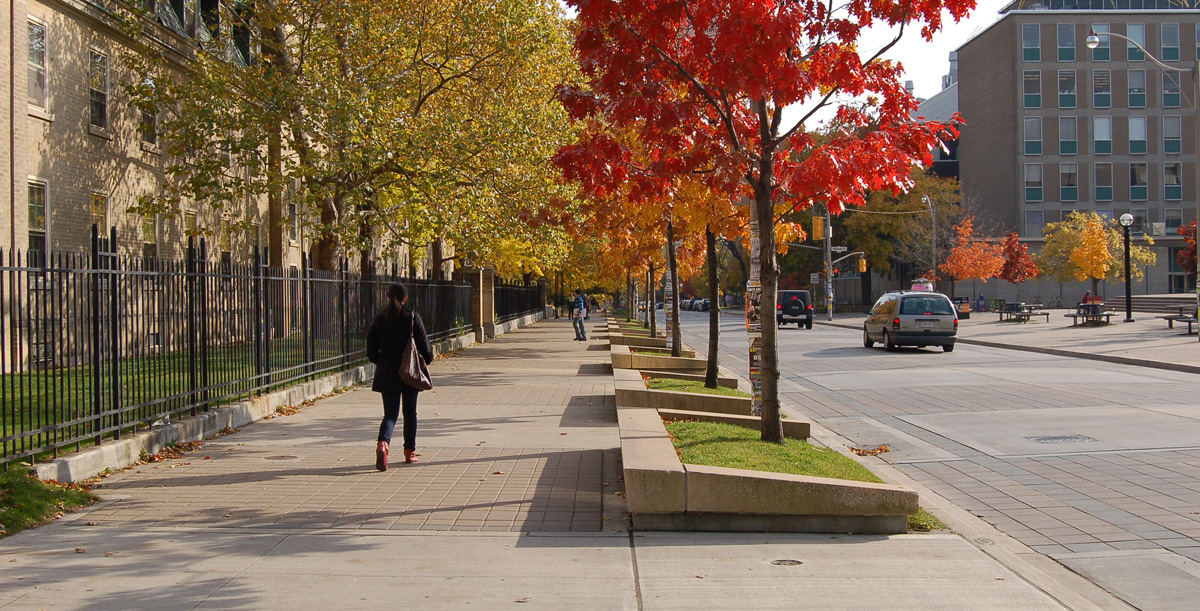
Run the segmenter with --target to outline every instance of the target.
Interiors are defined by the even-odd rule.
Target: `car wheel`
[[[883,331],[882,342],[886,351],[895,351],[897,345],[892,342],[889,334],[886,329]]]
[[[811,330],[814,323],[810,320],[803,324],[804,325],[806,329]]]
[[[952,343],[948,344],[946,344],[942,346],[944,352],[952,352],[954,349],[955,345]]]
[[[865,348],[871,348],[874,346],[875,342],[871,340],[865,327],[863,329],[863,344]]]

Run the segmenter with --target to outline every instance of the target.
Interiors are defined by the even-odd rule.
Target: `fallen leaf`
[[[565,432],[562,433],[559,434],[563,436],[567,435],[567,433]]]
[[[851,452],[861,456],[875,456],[885,452],[889,452],[892,450],[885,444],[880,444],[879,446],[871,448],[866,448],[850,447]]]
[[[503,472],[498,470],[496,471],[494,471],[493,474],[503,474]]]
[[[516,601],[514,602],[521,603],[525,603],[530,602],[530,598],[525,597],[527,598],[522,598],[516,599]]]
[[[115,555],[119,552],[113,552],[109,551],[111,552],[106,552],[105,557],[110,557]]]
[[[98,525],[98,522],[92,521],[88,521],[90,522],[86,522],[86,526],[94,526]]]
[[[702,575],[696,575],[697,580],[698,579],[702,579],[706,578],[706,575],[704,574],[700,574]]]
[[[85,553],[85,548],[75,548],[75,553],[79,553],[80,554]]]

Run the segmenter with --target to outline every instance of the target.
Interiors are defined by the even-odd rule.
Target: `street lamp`
[[[1131,307],[1131,288],[1130,265],[1130,228],[1134,221],[1134,217],[1129,213],[1124,213],[1119,218],[1119,224],[1122,226],[1124,235],[1124,264],[1125,286],[1125,303],[1126,317],[1124,322],[1133,322]]]
[[[937,260],[936,249],[936,211],[932,199],[927,195],[922,195],[921,199],[929,208],[931,216],[931,260],[932,264],[931,273],[931,281],[936,291]]]
[[[1145,49],[1141,44],[1123,35],[1107,32],[1099,34],[1090,30],[1084,44],[1090,49],[1094,49],[1099,46],[1100,41],[1099,36],[1106,36],[1118,38],[1126,41],[1138,48],[1148,58],[1164,70],[1179,73],[1188,73],[1192,75],[1194,92],[1193,99],[1194,112],[1193,117],[1196,153],[1196,183],[1195,187],[1197,195],[1196,213],[1197,223],[1197,238],[1200,238],[1200,59],[1192,68],[1179,68],[1167,65]],[[1200,308],[1200,282],[1198,280],[1196,290],[1198,308]],[[1200,278],[1200,256],[1197,256],[1197,277]],[[1126,247],[1126,256],[1127,262],[1129,255],[1128,241]],[[1129,307],[1127,304],[1127,321],[1131,320],[1129,316]],[[1127,288],[1128,286],[1128,271],[1127,273]],[[1125,234],[1128,235],[1128,227]]]

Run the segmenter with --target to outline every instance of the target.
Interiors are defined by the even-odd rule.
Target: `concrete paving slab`
[[[889,462],[909,462],[939,460],[950,460],[956,458],[954,454],[902,431],[873,419],[863,418],[829,418],[824,421],[826,426],[837,430],[839,434],[861,447],[875,447],[885,443],[889,448]]]
[[[1116,551],[1070,554],[1054,554],[1055,558],[1067,566],[1105,588],[1142,611],[1194,611],[1200,603],[1200,563],[1170,552],[1159,549],[1150,551]]]
[[[908,535],[885,537],[800,535],[743,535],[715,534],[701,537],[681,534],[648,533],[635,536],[643,603],[646,610],[716,608],[860,610],[874,608],[901,609],[1062,609],[1062,606],[955,535]],[[892,559],[905,557],[904,563],[894,563]],[[795,566],[777,561],[800,561]]]

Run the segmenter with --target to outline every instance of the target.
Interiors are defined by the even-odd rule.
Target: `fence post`
[[[199,286],[199,310],[198,319],[200,324],[199,335],[199,354],[201,394],[201,402],[205,411],[209,410],[210,383],[208,350],[209,344],[209,316],[207,243],[205,238],[201,238],[199,257],[196,263]]]
[[[102,383],[102,363],[101,326],[102,322],[101,309],[101,293],[102,287],[100,275],[101,264],[100,253],[100,238],[98,225],[92,224],[91,255],[91,311],[92,393],[92,409],[96,431],[94,442],[97,446],[102,444],[103,414]]]
[[[492,340],[496,338],[495,319],[495,271],[491,268],[483,268],[481,271],[481,314],[485,340]]]
[[[341,355],[342,355],[341,362],[343,366],[350,362],[350,342],[349,337],[350,333],[349,316],[349,282],[348,259],[343,258],[341,264],[339,288],[339,294],[341,317],[341,326],[342,330],[341,335],[342,340]]]
[[[263,344],[264,325],[263,316],[263,292],[261,267],[262,253],[259,247],[255,246],[253,250],[253,270],[251,274],[254,327],[254,351],[255,379],[254,386],[258,395],[263,395]]]
[[[116,363],[120,360],[119,282],[118,267],[118,243],[116,227],[110,229],[109,247],[106,256],[108,263],[106,269],[109,279],[110,302],[109,307],[110,329],[110,382],[111,386],[110,391],[112,414],[112,424],[114,428],[114,439],[120,439],[121,432],[120,427],[121,423],[120,370]]]
[[[260,261],[259,275],[262,293],[263,321],[263,341],[262,372],[264,376],[263,384],[264,392],[270,392],[272,379],[272,349],[275,330],[274,325],[275,308],[273,306],[273,297],[271,292],[272,280],[270,273],[269,255]]]
[[[299,306],[302,326],[303,357],[304,361],[303,372],[310,373],[313,359],[310,350],[310,343],[312,339],[310,298],[311,298],[311,287],[310,282],[312,270],[312,252],[306,256],[302,255],[301,276],[300,281],[301,289],[300,302]]]
[[[196,292],[196,278],[197,268],[195,242],[195,236],[189,236],[187,244],[186,279],[187,309],[187,331],[188,339],[187,350],[189,390],[188,401],[191,406],[191,415],[195,416],[198,412],[198,400],[197,341],[196,306],[197,297]]]

